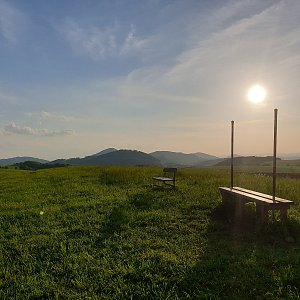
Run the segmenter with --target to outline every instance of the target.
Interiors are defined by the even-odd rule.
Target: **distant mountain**
[[[195,167],[207,167],[214,166],[219,163],[223,161],[225,159],[223,158],[217,158],[215,159],[211,159],[203,161],[200,161],[197,165],[196,163]]]
[[[117,151],[112,151],[106,154],[89,156],[84,158],[77,158],[65,159],[67,160],[62,159],[56,160],[50,163],[56,163],[73,165],[92,166],[108,165],[123,166],[136,166],[140,165],[147,166],[160,166],[161,164],[159,160],[155,158],[150,155],[140,151],[134,150],[115,150]]]
[[[72,165],[76,165],[80,166],[87,165],[110,165],[133,166],[137,165],[158,166],[190,167],[212,166],[219,162],[223,159],[201,152],[187,154],[187,153],[167,151],[156,151],[149,154],[135,150],[119,150],[111,147],[94,154],[81,158],[80,157],[64,159],[57,159],[50,162],[47,160],[31,157],[16,157],[5,159],[0,159],[0,166],[5,166],[31,161],[41,163]]]
[[[161,164],[165,166],[192,166],[199,165],[203,162],[210,160],[218,159],[217,157],[206,154],[201,152],[188,154],[180,152],[164,151],[156,151],[151,153],[150,154],[150,155],[160,160]]]
[[[21,163],[27,161],[31,161],[41,163],[47,163],[50,161],[33,157],[12,157],[14,158],[0,159],[0,166],[5,166],[12,165],[17,163]]]
[[[108,148],[106,149],[101,151],[95,154],[91,155],[92,156],[97,156],[102,155],[113,152],[118,151],[118,149],[112,148]]]
[[[215,156],[200,152],[196,152],[198,153],[192,153],[197,156],[202,160],[205,161],[220,159],[219,157]]]
[[[94,157],[86,158],[88,159],[83,159],[85,165],[108,165],[131,166],[144,165],[151,166],[157,166],[161,165],[159,160],[155,159],[150,155],[140,151],[134,150],[117,150],[109,153]]]
[[[234,157],[233,162],[235,166],[246,165],[272,165],[273,159],[273,157],[271,156],[260,157],[258,156],[248,156],[244,157],[242,156],[240,157]],[[224,160],[216,164],[216,166],[228,166],[231,164],[231,160],[229,157],[228,159],[224,159]],[[277,160],[282,160],[279,158],[277,158]]]
[[[80,163],[79,162],[83,159],[78,157],[77,158],[61,159],[57,159],[55,160],[50,162],[50,164],[58,164],[75,165],[80,165]]]

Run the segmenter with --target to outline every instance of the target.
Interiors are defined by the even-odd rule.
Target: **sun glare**
[[[257,104],[263,102],[265,98],[267,93],[265,89],[265,88],[258,84],[254,85],[248,90],[248,91],[247,95],[249,100],[254,103]]]

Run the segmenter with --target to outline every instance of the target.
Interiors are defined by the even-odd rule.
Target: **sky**
[[[166,150],[189,153],[202,152],[218,156],[227,156],[230,152],[230,121],[235,120],[235,153],[242,155],[271,154],[273,147],[273,110],[278,107],[278,153],[300,153],[300,94],[299,89],[300,67],[300,0],[84,0],[0,0],[0,158],[19,156],[32,156],[47,159],[82,157],[98,152],[109,147],[120,149],[135,149],[149,153],[158,150]],[[266,89],[267,95],[262,103],[252,104],[247,97],[248,88],[258,83]]]

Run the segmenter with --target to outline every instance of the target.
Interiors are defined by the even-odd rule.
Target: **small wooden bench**
[[[175,189],[175,180],[177,169],[178,168],[164,168],[163,171],[163,177],[153,177],[153,188],[171,188]],[[172,178],[167,176],[168,172],[169,173],[173,175]]]
[[[233,207],[236,218],[242,218],[243,214],[243,210],[244,204],[251,202],[256,203],[256,212],[263,223],[267,220],[268,215],[268,211],[273,210],[279,210],[281,215],[281,220],[284,221],[287,219],[287,211],[293,203],[292,201],[277,197],[275,197],[275,201],[273,201],[273,196],[242,188],[238,187],[229,188],[225,187],[219,187],[220,192],[223,200],[223,204]]]

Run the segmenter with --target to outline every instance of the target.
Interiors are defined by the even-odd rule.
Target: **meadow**
[[[255,173],[264,173],[271,174],[273,170],[273,165],[272,161],[271,161],[267,163],[257,164],[246,164],[236,165],[234,166],[234,170],[238,172]],[[298,174],[300,179],[300,160],[277,160],[277,173],[282,174]],[[229,166],[217,166],[216,169],[222,169],[227,170]]]
[[[296,179],[278,178],[277,195],[294,201],[294,206],[289,211],[288,223],[284,226],[280,223],[257,224],[250,208],[248,217],[242,224],[226,217],[222,207],[218,186],[229,186],[229,170],[211,169],[180,169],[177,178],[177,187],[175,191],[151,190],[151,178],[161,173],[161,168],[138,167],[67,167],[56,169],[40,170],[35,172],[0,168],[0,299],[300,299],[300,181]],[[272,177],[241,173],[235,179],[237,185],[267,193],[272,193]]]

